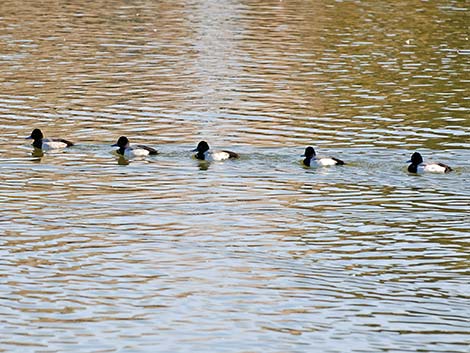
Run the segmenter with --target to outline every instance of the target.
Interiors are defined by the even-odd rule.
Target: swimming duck
[[[197,146],[198,147],[192,151],[198,153],[194,154],[196,159],[208,161],[220,161],[228,159],[234,159],[239,158],[238,154],[234,152],[225,150],[219,151],[214,151],[210,150],[208,143],[205,141],[200,141]]]
[[[314,148],[309,146],[305,150],[304,155],[301,156],[306,158],[303,160],[303,164],[308,167],[313,166],[325,166],[342,165],[346,164],[341,160],[333,157],[325,157],[317,158],[316,155]]]
[[[74,145],[73,143],[67,140],[63,139],[57,139],[45,138],[41,130],[37,128],[32,131],[30,136],[25,139],[34,139],[32,144],[35,148],[40,149],[44,151],[64,148],[69,147]]]
[[[157,155],[158,151],[151,147],[143,145],[136,145],[135,147],[131,147],[128,138],[124,136],[120,136],[116,143],[111,146],[120,148],[115,151],[120,155],[129,158],[141,157],[149,155]]]
[[[412,163],[408,167],[408,171],[411,173],[421,173],[425,172],[444,173],[452,172],[452,168],[445,164],[441,163],[423,163],[423,159],[420,153],[414,152],[411,157],[411,159],[406,163]]]

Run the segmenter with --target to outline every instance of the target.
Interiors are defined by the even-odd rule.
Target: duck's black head
[[[310,167],[311,163],[311,159],[316,155],[315,151],[313,147],[310,146],[306,148],[304,154],[301,156],[306,158],[303,160],[303,164],[308,167]]]
[[[314,148],[309,146],[305,150],[304,155],[302,155],[302,157],[311,158],[315,156],[316,154]]]
[[[209,150],[209,146],[207,142],[205,141],[200,141],[197,146],[197,148],[192,152],[197,152],[202,154]]]
[[[116,143],[111,146],[115,147],[119,147],[123,149],[129,147],[129,141],[127,137],[123,136],[120,136]]]
[[[32,139],[36,141],[42,140],[44,137],[44,136],[41,130],[36,128],[37,129],[34,129],[29,137],[26,138],[28,139]]]
[[[41,149],[42,147],[42,140],[44,137],[44,136],[41,130],[36,128],[36,129],[33,130],[30,136],[25,139],[33,139],[33,141],[32,145],[36,148]]]
[[[420,153],[416,152],[414,152],[411,157],[410,161],[407,162],[411,162],[414,165],[418,165],[422,163],[423,163],[423,159]]]

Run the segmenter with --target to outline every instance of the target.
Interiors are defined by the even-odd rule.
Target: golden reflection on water
[[[458,129],[448,128],[449,122],[457,120],[468,129],[467,111],[460,106],[465,94],[464,81],[452,71],[462,69],[469,60],[455,51],[466,41],[461,32],[447,36],[463,26],[465,17],[458,11],[448,11],[443,5],[417,2],[402,4],[404,17],[388,16],[395,5],[358,5],[353,3],[281,2],[267,6],[259,3],[157,3],[139,2],[130,7],[118,2],[99,2],[93,5],[46,3],[37,6],[31,1],[20,6],[10,1],[3,4],[4,16],[9,22],[3,33],[7,69],[3,70],[5,94],[22,95],[26,101],[18,111],[33,120],[53,121],[56,131],[76,132],[78,127],[92,131],[84,137],[102,141],[107,130],[134,131],[156,136],[168,136],[164,142],[175,140],[189,142],[197,133],[200,137],[218,135],[220,126],[231,132],[237,142],[263,145],[305,143],[306,137],[346,146],[363,131],[363,142],[383,146],[401,144],[416,131],[426,134],[429,128],[442,129],[427,138],[417,138],[415,142],[431,148],[454,145],[463,139]],[[449,21],[437,21],[443,15],[449,15]],[[436,31],[444,36],[428,36]],[[120,33],[126,33],[125,37],[115,37]],[[344,136],[336,132],[342,128]]]
[[[4,0],[0,5],[0,240],[1,314],[0,351],[23,352],[25,348],[53,351],[209,351],[214,350],[279,352],[316,350],[365,352],[415,350],[439,352],[465,352],[468,329],[468,241],[469,109],[466,100],[468,35],[465,3],[437,1],[361,2],[335,1],[148,1],[42,2]],[[427,157],[451,164],[456,171],[448,175],[411,176],[406,171],[406,159],[417,148]],[[122,134],[133,141],[158,147],[159,156],[131,161],[116,156],[110,146]],[[234,163],[200,163],[190,152],[201,138],[213,146],[236,150],[242,157]],[[70,138],[77,146],[54,152],[34,151],[24,139],[35,126],[43,129],[49,137]],[[313,145],[320,154],[341,156],[348,164],[342,168],[302,168],[300,156],[306,145]]]

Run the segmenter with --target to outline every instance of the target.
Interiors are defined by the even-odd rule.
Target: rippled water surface
[[[470,343],[469,257],[470,204],[469,1],[218,1],[23,1],[3,0],[0,9],[0,352],[468,352]],[[159,149],[160,155],[128,163],[115,157],[110,146],[121,135]],[[71,139],[77,146],[39,156],[24,139],[37,126],[49,136]],[[207,164],[196,162],[190,152],[202,138],[214,146],[239,151],[241,160]],[[451,164],[455,172],[443,175],[409,175],[405,163],[416,149],[427,159]],[[337,156],[348,163],[343,167],[303,169],[300,156],[308,144],[321,154]]]

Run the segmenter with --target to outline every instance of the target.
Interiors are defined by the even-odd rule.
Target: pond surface
[[[469,2],[463,1],[218,1],[23,1],[3,0],[0,11],[0,352],[468,352],[470,341],[470,210]],[[161,155],[125,163],[112,154],[111,146],[121,134],[159,149]],[[37,126],[50,136],[71,139],[77,146],[38,157],[24,138]],[[241,160],[207,164],[197,162],[190,152],[202,138],[215,147],[239,151]],[[406,172],[407,160],[416,149],[427,159],[451,164],[453,173],[416,176]],[[309,144],[320,154],[336,156],[348,163],[343,167],[303,169],[300,156]]]

